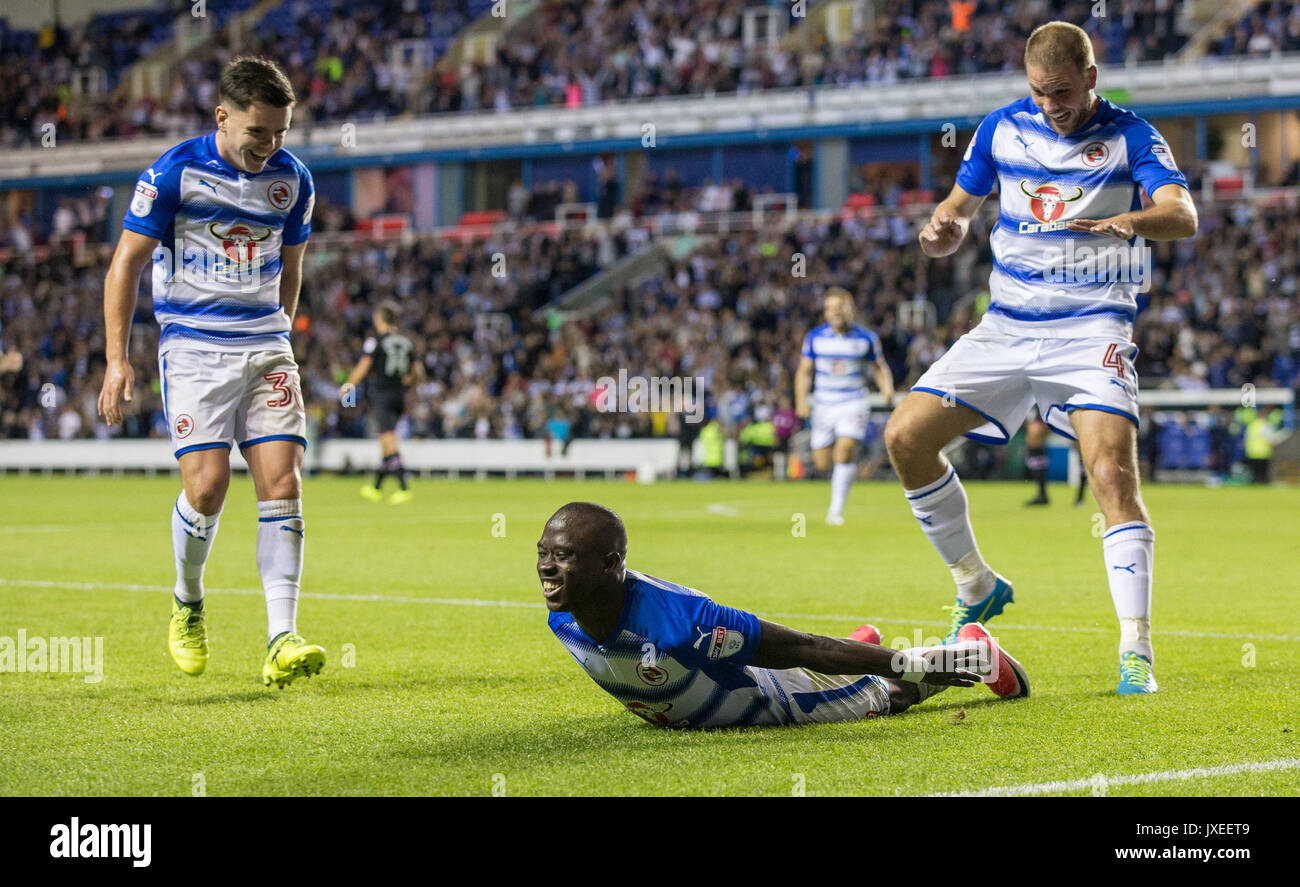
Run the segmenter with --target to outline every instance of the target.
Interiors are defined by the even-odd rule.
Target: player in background
[[[985,563],[974,538],[963,485],[940,451],[959,434],[996,444],[1008,441],[1035,402],[1052,430],[1078,440],[1094,494],[1105,518],[1103,561],[1120,627],[1120,694],[1156,692],[1150,629],[1154,534],[1140,494],[1136,447],[1138,409],[1132,326],[1147,253],[1144,239],[1173,240],[1195,234],[1197,213],[1165,139],[1147,122],[1095,95],[1097,69],[1088,35],[1074,25],[1054,21],[1035,30],[1026,43],[1025,66],[1032,95],[991,113],[982,121],[964,157],[953,189],[918,235],[922,251],[933,259],[950,255],[962,244],[972,217],[996,183],[1000,192],[1000,220],[990,237],[994,268],[990,280],[991,302],[982,320],[920,378],[888,422],[885,440],[913,513],[956,580],[958,593],[949,639],[967,622],[988,620],[1012,600],[1012,586]],[[1151,206],[1142,208],[1141,189],[1151,197]]]
[[[833,286],[824,295],[823,309],[826,322],[810,331],[805,337],[795,379],[796,412],[799,418],[811,420],[811,444],[815,468],[824,475],[829,471],[831,479],[831,500],[826,519],[827,524],[842,525],[844,506],[857,469],[858,448],[867,432],[870,410],[866,377],[869,369],[873,369],[877,388],[889,403],[894,393],[892,373],[884,360],[879,338],[876,333],[853,323],[853,299],[849,291]]]
[[[1049,462],[1046,443],[1049,427],[1042,419],[1035,406],[1026,425],[1026,447],[1025,464],[1031,480],[1036,484],[1036,496],[1027,502],[1027,506],[1044,506],[1050,504],[1047,488],[1047,479]],[[1087,487],[1087,471],[1081,471],[1074,501],[1075,508],[1082,505]],[[1077,450],[1077,441],[1071,444]]]
[[[382,501],[382,486],[386,476],[393,475],[400,486],[389,498],[390,504],[403,504],[411,501],[413,493],[408,489],[406,473],[401,461],[396,427],[405,409],[406,392],[411,385],[421,383],[425,377],[422,364],[414,359],[414,344],[398,327],[399,308],[394,302],[385,300],[373,311],[372,320],[376,335],[366,338],[363,347],[363,355],[345,383],[344,392],[351,391],[369,374],[375,363],[375,353],[380,354],[380,368],[371,384],[370,398],[373,403],[380,434],[381,460],[373,485],[368,484],[361,487],[361,495],[372,502]]]
[[[700,592],[626,568],[627,535],[621,520],[611,511],[594,503],[576,502],[563,506],[548,520],[538,544],[537,567],[553,633],[592,679],[633,713],[656,725],[674,727],[716,727],[847,721],[899,713],[950,686],[968,686],[980,681],[1002,699],[1030,695],[1026,671],[977,624],[966,626],[959,644],[897,651],[879,646],[879,631],[864,624],[848,639],[807,634],[716,603]]]
[[[282,147],[296,101],[290,81],[272,61],[239,57],[226,65],[220,80],[215,132],[182,142],[164,154],[139,179],[105,283],[106,374],[97,406],[109,425],[121,422],[122,402],[132,401],[134,381],[127,350],[140,273],[153,260],[153,309],[160,326],[159,363],[164,409],[184,488],[170,510],[177,578],[169,634],[170,654],[185,674],[200,675],[209,661],[202,572],[217,532],[230,478],[230,449],[238,443],[256,490],[258,522],[256,560],[265,593],[268,622],[268,648],[262,671],[263,683],[283,687],[297,677],[315,675],[324,667],[325,651],[297,634],[296,621],[305,536],[300,470],[305,443],[305,415],[297,366],[289,343],[314,201],[313,179],[299,160]]]
[[[1027,502],[1028,506],[1048,505],[1047,480],[1048,469],[1047,436],[1050,430],[1035,408],[1026,425],[1026,435],[1025,466],[1031,480],[1035,483],[1037,490],[1035,497]]]

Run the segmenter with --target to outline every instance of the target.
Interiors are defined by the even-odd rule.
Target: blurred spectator
[[[1020,69],[1025,39],[1048,15],[1039,0],[995,4],[945,0],[890,0],[876,4],[867,25],[836,46],[815,30],[801,44],[744,44],[744,9],[754,6],[786,10],[788,28],[816,27],[793,15],[794,6],[753,0],[544,0],[503,34],[490,63],[437,64],[462,30],[491,7],[491,0],[336,0],[326,14],[298,0],[287,0],[269,11],[256,27],[240,30],[238,52],[280,59],[300,99],[294,115],[298,126],[444,112],[553,106],[574,108],[602,101],[867,83]],[[176,12],[99,16],[83,28],[6,33],[0,77],[0,144],[37,144],[49,123],[63,141],[159,134],[184,138],[210,127],[220,69],[237,50],[225,23],[254,0],[232,0],[212,8],[216,37],[174,64],[169,91],[134,101],[113,90],[127,68],[171,38],[173,15],[189,15],[189,3],[171,3]],[[1055,17],[1081,25],[1092,36],[1102,64],[1158,60],[1177,52],[1186,38],[1176,28],[1177,4],[1169,0],[1141,0],[1110,16],[1093,16],[1093,0],[1070,0],[1051,9]],[[1265,4],[1216,43],[1212,51],[1224,55],[1257,54],[1300,46],[1300,22],[1291,3]],[[86,74],[85,91],[68,90],[74,71]]]

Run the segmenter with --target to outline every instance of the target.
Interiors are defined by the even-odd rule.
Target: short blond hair
[[[1030,35],[1026,43],[1024,60],[1027,69],[1031,64],[1047,71],[1070,67],[1084,73],[1096,64],[1091,39],[1082,28],[1064,21],[1053,21],[1038,27]]]
[[[833,298],[842,298],[848,302],[850,308],[854,308],[854,299],[851,293],[842,287],[834,286],[827,289],[823,296],[823,304]]]

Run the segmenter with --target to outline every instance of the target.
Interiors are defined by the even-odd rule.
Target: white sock
[[[217,531],[220,511],[212,515],[202,515],[193,508],[182,491],[176,500],[171,516],[174,550],[177,578],[174,591],[175,597],[183,603],[201,603],[204,595],[202,579],[206,560]]]
[[[847,496],[856,474],[856,463],[837,463],[833,466],[831,478],[831,498],[829,513],[837,515],[842,515]]]
[[[304,530],[300,499],[258,501],[259,519],[257,541],[257,562],[265,593],[268,619],[268,642],[279,634],[296,631],[296,615],[303,556]]]
[[[988,596],[995,586],[996,576],[983,560],[974,538],[969,518],[966,493],[953,467],[949,466],[948,470],[936,481],[921,488],[904,492],[921,527],[951,572],[957,585],[959,598],[965,604],[973,604]]]
[[[1112,598],[1121,627],[1120,654],[1135,652],[1153,661],[1153,654],[1150,636],[1150,617],[1153,579],[1154,533],[1150,526],[1140,521],[1131,521],[1108,528],[1103,535],[1103,555]]]

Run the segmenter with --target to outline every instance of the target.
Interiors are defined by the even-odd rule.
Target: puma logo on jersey
[[[697,626],[693,629],[698,632],[699,632],[700,636],[692,645],[693,649],[699,650],[702,642],[713,634],[712,630],[704,630]]]

